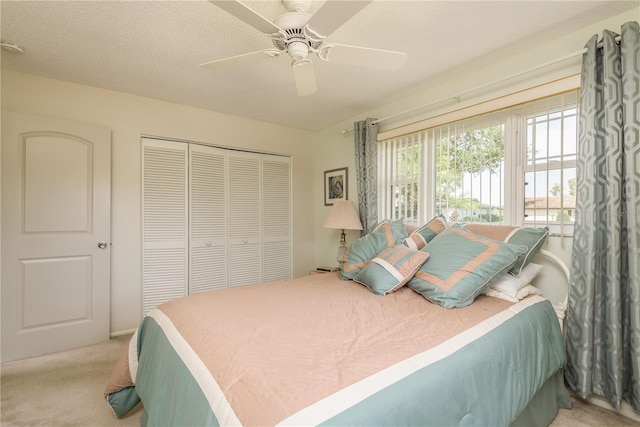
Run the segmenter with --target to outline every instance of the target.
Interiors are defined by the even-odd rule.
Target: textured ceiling
[[[636,1],[374,1],[328,37],[334,43],[408,52],[407,62],[402,69],[394,72],[316,60],[313,56],[318,88],[316,93],[302,97],[297,95],[288,57],[284,56],[227,69],[207,70],[197,65],[204,62],[273,47],[271,41],[258,31],[207,1],[1,1],[1,40],[20,45],[25,50],[21,56],[2,51],[2,68],[144,96],[308,130],[318,130],[372,109],[434,76],[496,52],[507,55],[628,10],[637,5]],[[271,20],[286,12],[280,1],[245,1],[247,5]],[[311,10],[312,14],[324,2],[314,1]]]

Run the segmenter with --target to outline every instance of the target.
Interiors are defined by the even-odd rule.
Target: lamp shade
[[[342,200],[334,202],[334,203],[325,222],[323,227],[325,228],[349,230],[362,230],[363,228],[355,207],[352,201],[347,201]]]

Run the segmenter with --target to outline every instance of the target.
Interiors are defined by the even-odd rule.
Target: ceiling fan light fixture
[[[306,59],[309,53],[309,48],[308,44],[303,41],[293,41],[288,44],[288,48],[287,52],[294,61],[294,62],[298,62]]]

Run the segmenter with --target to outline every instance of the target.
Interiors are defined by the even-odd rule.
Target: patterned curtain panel
[[[359,213],[361,221],[363,225],[362,235],[366,234],[374,228],[378,224],[377,209],[377,142],[378,126],[372,123],[374,119],[368,119],[354,123],[355,160],[356,164],[357,187],[359,203]]]
[[[583,58],[581,82],[577,177],[577,202],[567,322],[567,356],[566,378],[570,387],[579,395],[586,398],[592,394],[604,396],[614,407],[619,408],[622,400],[628,401],[635,410],[640,410],[640,47],[639,23],[629,22],[622,26],[620,42],[615,41],[617,34],[605,30],[600,46],[596,35],[589,41]]]

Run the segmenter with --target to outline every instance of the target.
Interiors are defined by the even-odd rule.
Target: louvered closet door
[[[188,272],[188,252],[187,239],[188,216],[187,166],[188,144],[143,138],[142,144],[143,180],[143,314],[162,303],[187,294]]]
[[[263,281],[268,282],[272,281],[290,279],[292,275],[291,256],[291,188],[290,158],[279,156],[270,156],[264,155],[262,163],[262,180],[263,194],[262,209],[263,215],[262,219],[263,237]]]
[[[143,313],[166,301],[189,294],[222,288],[260,283],[291,278],[291,174],[290,157],[241,152],[189,143],[143,138]]]
[[[189,169],[190,181],[190,279],[189,284],[191,294],[214,289],[224,288],[228,287],[227,251],[226,174],[226,150],[194,144],[190,144],[190,165]]]
[[[228,156],[228,206],[229,270],[229,286],[232,287],[253,284],[262,283],[262,236],[261,207],[261,154],[237,152],[231,152]]]

